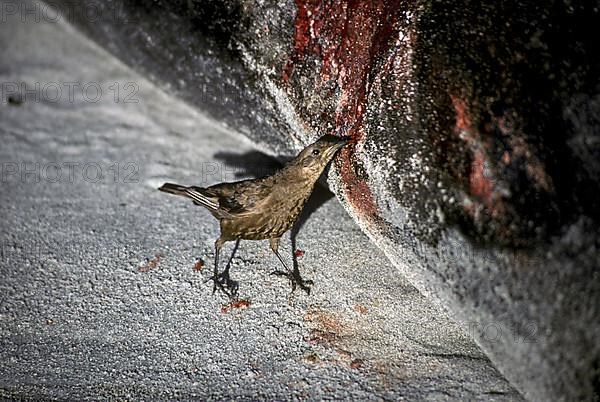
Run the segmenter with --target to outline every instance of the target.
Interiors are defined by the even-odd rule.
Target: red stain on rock
[[[409,2],[397,0],[375,0],[367,2],[355,0],[336,1],[308,0],[295,0],[298,10],[295,22],[294,51],[283,71],[283,81],[288,82],[297,66],[309,55],[318,56],[322,61],[320,76],[321,85],[334,82],[340,91],[334,118],[336,134],[352,136],[354,145],[365,138],[364,120],[371,81],[377,73],[374,69],[377,62],[390,47],[390,40],[397,31],[397,21],[402,12],[408,9]],[[350,204],[367,215],[376,215],[378,210],[373,194],[365,180],[356,173],[352,161],[355,146],[348,146],[340,153],[342,161],[338,164]]]
[[[465,102],[457,97],[452,97],[452,102],[455,109],[456,117],[455,130],[460,133],[460,132],[464,131],[468,132],[472,130],[470,117],[468,114]]]
[[[469,174],[469,194],[482,203],[488,209],[492,216],[496,215],[502,212],[503,208],[500,197],[500,193],[497,188],[495,178],[492,169],[492,164],[486,151],[486,146],[477,130],[472,125],[472,120],[465,102],[458,97],[452,96],[452,103],[454,107],[456,116],[454,131],[467,144],[471,153],[471,170]],[[471,203],[466,203],[465,208],[470,214],[475,215],[477,210]]]
[[[307,48],[314,42],[312,33],[311,32],[311,18],[320,7],[320,0],[314,1],[296,0],[297,14],[295,21],[294,52],[284,69],[283,76],[284,82],[288,82],[291,75],[293,73],[294,65],[302,61],[307,52]]]
[[[532,183],[538,190],[542,190],[549,193],[554,191],[554,186],[552,178],[547,174],[545,166],[542,162],[536,155],[537,154],[526,141],[522,135],[516,134],[503,127],[505,121],[504,117],[492,120],[496,127],[500,127],[502,134],[507,137],[507,142],[513,157],[511,159],[509,154],[508,161],[521,159],[525,161],[525,170]]]
[[[366,181],[359,178],[355,173],[349,158],[351,157],[341,154],[342,159],[339,165],[341,177],[346,187],[346,195],[350,204],[359,211],[363,213],[367,217],[373,217],[378,215],[378,208],[373,194]]]
[[[506,173],[505,169],[511,168],[516,169],[522,168],[518,165],[522,163],[526,173],[536,188],[548,192],[553,192],[553,186],[551,178],[547,175],[543,163],[537,158],[535,153],[523,137],[523,133],[514,128],[514,123],[507,113],[491,117],[489,122],[483,127],[481,132],[474,126],[465,101],[455,96],[451,96],[452,102],[455,112],[455,124],[454,131],[466,144],[471,154],[471,161],[468,192],[473,201],[481,203],[491,217],[496,217],[505,212],[507,207],[504,203],[503,194],[510,194],[501,188]],[[494,136],[495,130],[502,136],[507,148],[499,157],[493,158],[491,150],[491,140]],[[464,207],[467,212],[477,218],[479,209],[470,202],[465,202]]]
[[[484,200],[488,204],[493,203],[494,191],[494,184],[490,177],[487,177],[485,163],[486,165],[485,153],[476,150],[473,155],[473,159],[471,167],[470,182],[470,188],[472,195]]]

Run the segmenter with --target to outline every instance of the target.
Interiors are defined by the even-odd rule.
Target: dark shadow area
[[[289,161],[291,158],[282,158],[283,162],[278,159],[259,151],[251,151],[242,154],[229,152],[219,152],[213,155],[214,158],[231,168],[235,169],[235,178],[241,179],[249,177],[254,178],[258,178],[271,175],[283,167],[285,162]]]
[[[296,252],[297,248],[296,238],[302,227],[308,220],[310,216],[335,195],[326,188],[321,186],[318,181],[312,194],[308,200],[298,220],[292,228],[290,232],[290,237],[292,250],[293,268],[293,275],[300,279],[300,274]]]
[[[436,1],[420,18],[416,28],[420,35],[414,46],[414,62],[419,84],[419,115],[430,116],[418,132],[425,134],[443,178],[453,188],[469,195],[479,205],[465,208],[462,203],[441,203],[448,223],[455,224],[479,247],[498,246],[535,252],[543,242],[552,242],[564,226],[572,224],[584,216],[598,221],[600,181],[600,121],[599,117],[600,58],[594,36],[588,34],[598,26],[600,11],[595,2],[575,2],[567,7],[561,2],[534,3],[514,1],[493,3]],[[470,134],[470,145],[461,135],[446,135],[461,130]],[[480,160],[488,161],[485,175],[480,174]],[[491,21],[511,21],[506,24],[489,23]]]
[[[241,154],[229,152],[218,152],[213,157],[226,165],[236,170],[235,177],[240,178],[250,177],[255,178],[271,175],[284,166],[279,160],[289,161],[291,158],[274,158],[259,151],[253,151]],[[298,283],[303,283],[299,269],[298,260],[296,255],[297,245],[296,241],[297,235],[303,226],[313,213],[334,196],[328,189],[319,184],[322,180],[319,180],[307,202],[298,220],[290,231],[291,249],[293,264],[293,274]],[[231,256],[230,263],[237,249],[236,247]]]

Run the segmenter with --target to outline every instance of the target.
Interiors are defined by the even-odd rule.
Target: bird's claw
[[[213,282],[213,294],[217,292],[217,288],[231,299],[236,299],[237,297],[239,285],[237,281],[232,280],[227,271],[222,273],[216,274],[216,273],[206,280],[205,283],[212,280]]]
[[[284,271],[276,270],[272,272],[271,271],[271,275],[280,276],[285,276],[290,280],[292,288],[292,294],[296,289],[298,287],[304,291],[310,296],[311,287],[315,284],[312,280],[306,280],[302,279],[299,272]]]

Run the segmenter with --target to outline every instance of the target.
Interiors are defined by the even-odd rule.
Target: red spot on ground
[[[245,309],[249,308],[251,304],[251,302],[247,300],[239,299],[240,300],[235,300],[226,305],[221,306],[221,313],[225,314],[230,312],[231,310],[238,309],[242,310]]]
[[[295,257],[300,257],[304,256],[305,252],[305,251],[298,249],[294,252]]]
[[[362,367],[364,363],[362,359],[355,359],[350,363],[350,367],[353,369],[358,369]]]
[[[157,267],[160,261],[161,261],[162,256],[160,253],[155,255],[155,256],[156,257],[151,260],[147,260],[145,264],[139,267],[138,270],[140,272],[145,273],[149,272]]]
[[[369,311],[368,310],[364,305],[360,304],[355,304],[353,308],[355,311],[361,314],[365,314]]]
[[[197,259],[194,265],[193,270],[197,272],[199,272],[203,270],[205,266],[205,262],[201,259]]]

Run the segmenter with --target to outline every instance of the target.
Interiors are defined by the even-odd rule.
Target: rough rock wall
[[[324,133],[351,135],[355,141],[337,159],[329,181],[352,216],[409,279],[453,314],[477,340],[499,368],[530,400],[599,398],[600,394],[600,283],[599,279],[600,101],[600,56],[594,43],[600,25],[599,2],[579,4],[565,0],[536,3],[516,0],[491,4],[468,1],[322,1],[153,1],[59,1],[53,2],[71,22],[119,58],[214,117],[245,134],[275,154],[290,153]]]

